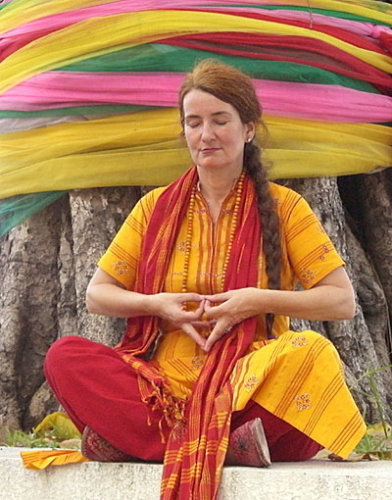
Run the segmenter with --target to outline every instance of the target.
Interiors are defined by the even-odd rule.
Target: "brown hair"
[[[262,110],[251,80],[247,75],[233,67],[211,59],[207,59],[196,65],[192,72],[188,74],[179,91],[179,105],[181,124],[184,125],[184,117],[183,102],[186,94],[195,89],[204,91],[213,95],[217,98],[232,105],[237,111],[243,124],[251,122],[264,126],[261,120]],[[266,260],[266,270],[268,278],[268,288],[279,290],[281,282],[281,263],[280,226],[274,203],[270,193],[266,169],[262,166],[260,149],[253,140],[249,143],[245,143],[244,154],[244,167],[254,184],[256,193],[258,210],[262,224],[263,244],[263,250]],[[271,335],[274,316],[268,313],[266,319],[268,336]]]

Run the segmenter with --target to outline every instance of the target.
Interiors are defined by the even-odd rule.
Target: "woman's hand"
[[[263,311],[262,290],[254,288],[244,288],[213,295],[204,296],[206,300],[204,307],[210,324],[214,324],[212,331],[205,344],[204,349],[207,353],[212,347],[216,341],[226,334],[237,324],[248,318],[268,311]],[[210,305],[212,303],[217,305]]]
[[[182,330],[204,349],[205,347],[206,339],[199,334],[195,327],[200,321],[204,312],[205,299],[197,293],[163,293],[149,296],[150,310],[151,315],[156,316],[168,322]],[[190,311],[186,309],[186,304],[192,302],[200,303],[195,311]]]

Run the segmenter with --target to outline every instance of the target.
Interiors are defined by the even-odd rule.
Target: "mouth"
[[[201,153],[204,154],[211,154],[215,152],[220,150],[220,148],[205,148],[201,150]]]

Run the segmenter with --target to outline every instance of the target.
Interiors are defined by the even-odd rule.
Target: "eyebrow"
[[[211,114],[213,115],[211,116],[217,116],[226,115],[231,116],[231,113],[229,112],[223,111],[219,111]],[[200,116],[195,114],[190,114],[185,116],[185,119],[198,118],[200,118]]]

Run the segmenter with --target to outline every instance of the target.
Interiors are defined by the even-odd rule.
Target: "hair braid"
[[[260,151],[259,147],[252,143],[245,144],[244,159],[244,167],[254,183],[257,200],[257,206],[261,221],[263,238],[263,250],[266,260],[266,271],[268,279],[268,288],[276,290],[280,289],[281,281],[281,257],[280,234],[280,227],[279,220],[274,203],[269,190],[269,183],[267,177],[266,171],[263,167],[260,158]],[[271,336],[274,318],[274,314],[268,313],[266,317],[267,336]]]

